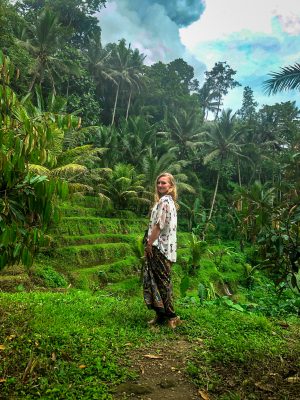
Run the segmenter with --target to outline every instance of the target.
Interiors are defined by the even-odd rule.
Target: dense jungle
[[[113,399],[300,400],[300,285],[299,270],[300,248],[300,110],[293,101],[258,106],[251,87],[244,87],[242,104],[236,112],[223,108],[224,97],[234,88],[240,85],[230,64],[221,60],[205,73],[202,84],[194,77],[194,68],[182,59],[147,65],[145,55],[123,39],[103,46],[101,42],[101,24],[94,15],[105,6],[106,0],[22,0],[13,2],[0,0],[0,379],[0,399]],[[142,240],[148,221],[157,175],[166,170],[175,176],[178,188],[178,258],[172,269],[175,305],[184,323],[174,330],[146,325],[152,314],[144,305],[142,291],[144,252]],[[269,75],[262,89],[271,95],[281,90],[300,90],[300,65],[296,63]]]

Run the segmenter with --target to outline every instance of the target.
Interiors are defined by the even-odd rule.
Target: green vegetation
[[[141,253],[135,249],[141,238],[138,228],[146,220],[130,219],[125,220],[99,218],[106,233],[83,235],[54,236],[55,249],[45,249],[37,258],[32,268],[27,273],[19,267],[15,271],[16,275],[9,275],[13,270],[4,269],[1,276],[1,287],[16,293],[2,293],[0,297],[1,355],[3,361],[0,370],[2,392],[5,397],[41,398],[54,399],[58,398],[113,399],[114,390],[119,383],[134,379],[137,375],[130,368],[130,353],[142,346],[151,346],[167,337],[170,342],[182,338],[193,343],[193,353],[185,367],[190,378],[198,387],[207,390],[214,399],[227,392],[226,380],[230,380],[231,389],[241,396],[253,394],[253,399],[260,398],[256,383],[261,381],[257,376],[268,368],[281,379],[280,395],[292,395],[297,389],[284,381],[284,368],[298,365],[296,359],[300,355],[299,340],[299,322],[296,317],[300,309],[299,299],[291,289],[282,291],[281,296],[272,280],[259,270],[249,271],[251,253],[241,253],[237,242],[202,243],[198,245],[195,235],[179,233],[179,258],[173,269],[173,277],[176,307],[185,324],[175,332],[170,332],[166,326],[156,331],[149,330],[147,320],[152,317],[143,304],[140,279]],[[80,218],[80,227],[84,232],[94,218],[88,216]],[[78,206],[65,203],[66,214],[73,215]],[[73,227],[74,217],[64,216],[64,226]],[[135,234],[114,233],[116,228],[122,226]],[[228,375],[228,370],[235,371],[234,377]],[[279,389],[272,382],[274,391]],[[246,374],[244,365],[248,365]]]
[[[7,397],[16,396],[30,399],[39,396],[51,399],[58,398],[93,398],[110,399],[115,385],[134,377],[127,368],[126,355],[137,346],[150,344],[168,334],[170,342],[178,337],[188,337],[194,344],[195,352],[186,369],[198,386],[207,388],[211,394],[221,393],[225,386],[222,375],[227,368],[240,373],[233,375],[234,383],[232,387],[249,394],[256,390],[253,379],[258,379],[254,371],[270,368],[273,373],[283,373],[283,367],[279,368],[281,357],[285,366],[293,361],[299,352],[299,332],[296,328],[297,321],[289,318],[288,329],[281,327],[280,322],[269,320],[265,316],[236,311],[224,304],[208,304],[203,306],[183,301],[177,301],[177,308],[186,323],[176,334],[165,329],[155,332],[149,330],[146,322],[150,315],[143,307],[138,279],[127,280],[92,294],[86,291],[71,290],[65,293],[37,293],[2,294],[1,299],[1,325],[4,326],[1,354],[2,358],[1,375],[5,380],[2,384],[2,394]],[[241,366],[248,364],[248,372],[246,377]],[[284,384],[280,390],[290,392]],[[241,389],[240,385],[241,381],[245,381]]]
[[[5,0],[0,3],[0,138],[0,396],[9,399],[112,399],[117,384],[135,378],[138,373],[130,369],[131,355],[140,348],[154,346],[165,338],[171,347],[179,340],[190,341],[193,351],[186,366],[190,379],[213,400],[254,399],[296,399],[299,394],[300,233],[299,182],[299,109],[291,102],[258,107],[250,87],[245,87],[242,104],[237,113],[221,109],[224,96],[239,84],[235,79],[236,71],[222,61],[205,73],[203,86],[194,78],[194,69],[182,59],[146,65],[144,55],[123,40],[102,47],[99,24],[94,15],[106,4],[105,0],[72,1],[24,0],[12,3]],[[174,173],[178,186],[179,202],[178,262],[172,267],[176,310],[186,322],[173,333],[166,329],[148,330],[147,321],[153,315],[144,307],[141,290],[143,255],[142,235],[147,226],[149,208],[156,176],[164,170]],[[265,87],[270,92],[299,87],[299,64],[273,74]]]

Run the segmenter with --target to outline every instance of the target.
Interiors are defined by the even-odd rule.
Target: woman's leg
[[[157,315],[157,323],[163,323],[168,320],[177,317],[173,306],[171,276],[171,262],[165,258],[165,256],[153,245],[153,256],[146,258],[144,273],[144,298],[146,305],[150,308],[155,310]]]

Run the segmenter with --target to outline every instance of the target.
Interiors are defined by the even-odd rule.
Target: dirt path
[[[139,374],[139,378],[135,381],[121,384],[116,389],[114,397],[116,399],[162,400],[198,400],[202,398],[198,390],[193,384],[185,372],[187,363],[192,354],[195,345],[182,338],[180,339],[168,340],[146,347],[133,350],[129,355],[132,366],[130,367]]]

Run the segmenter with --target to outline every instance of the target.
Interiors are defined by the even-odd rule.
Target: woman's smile
[[[168,193],[169,190],[171,186],[170,181],[169,183],[168,179],[160,178],[157,182],[157,189],[160,194],[163,194]]]

